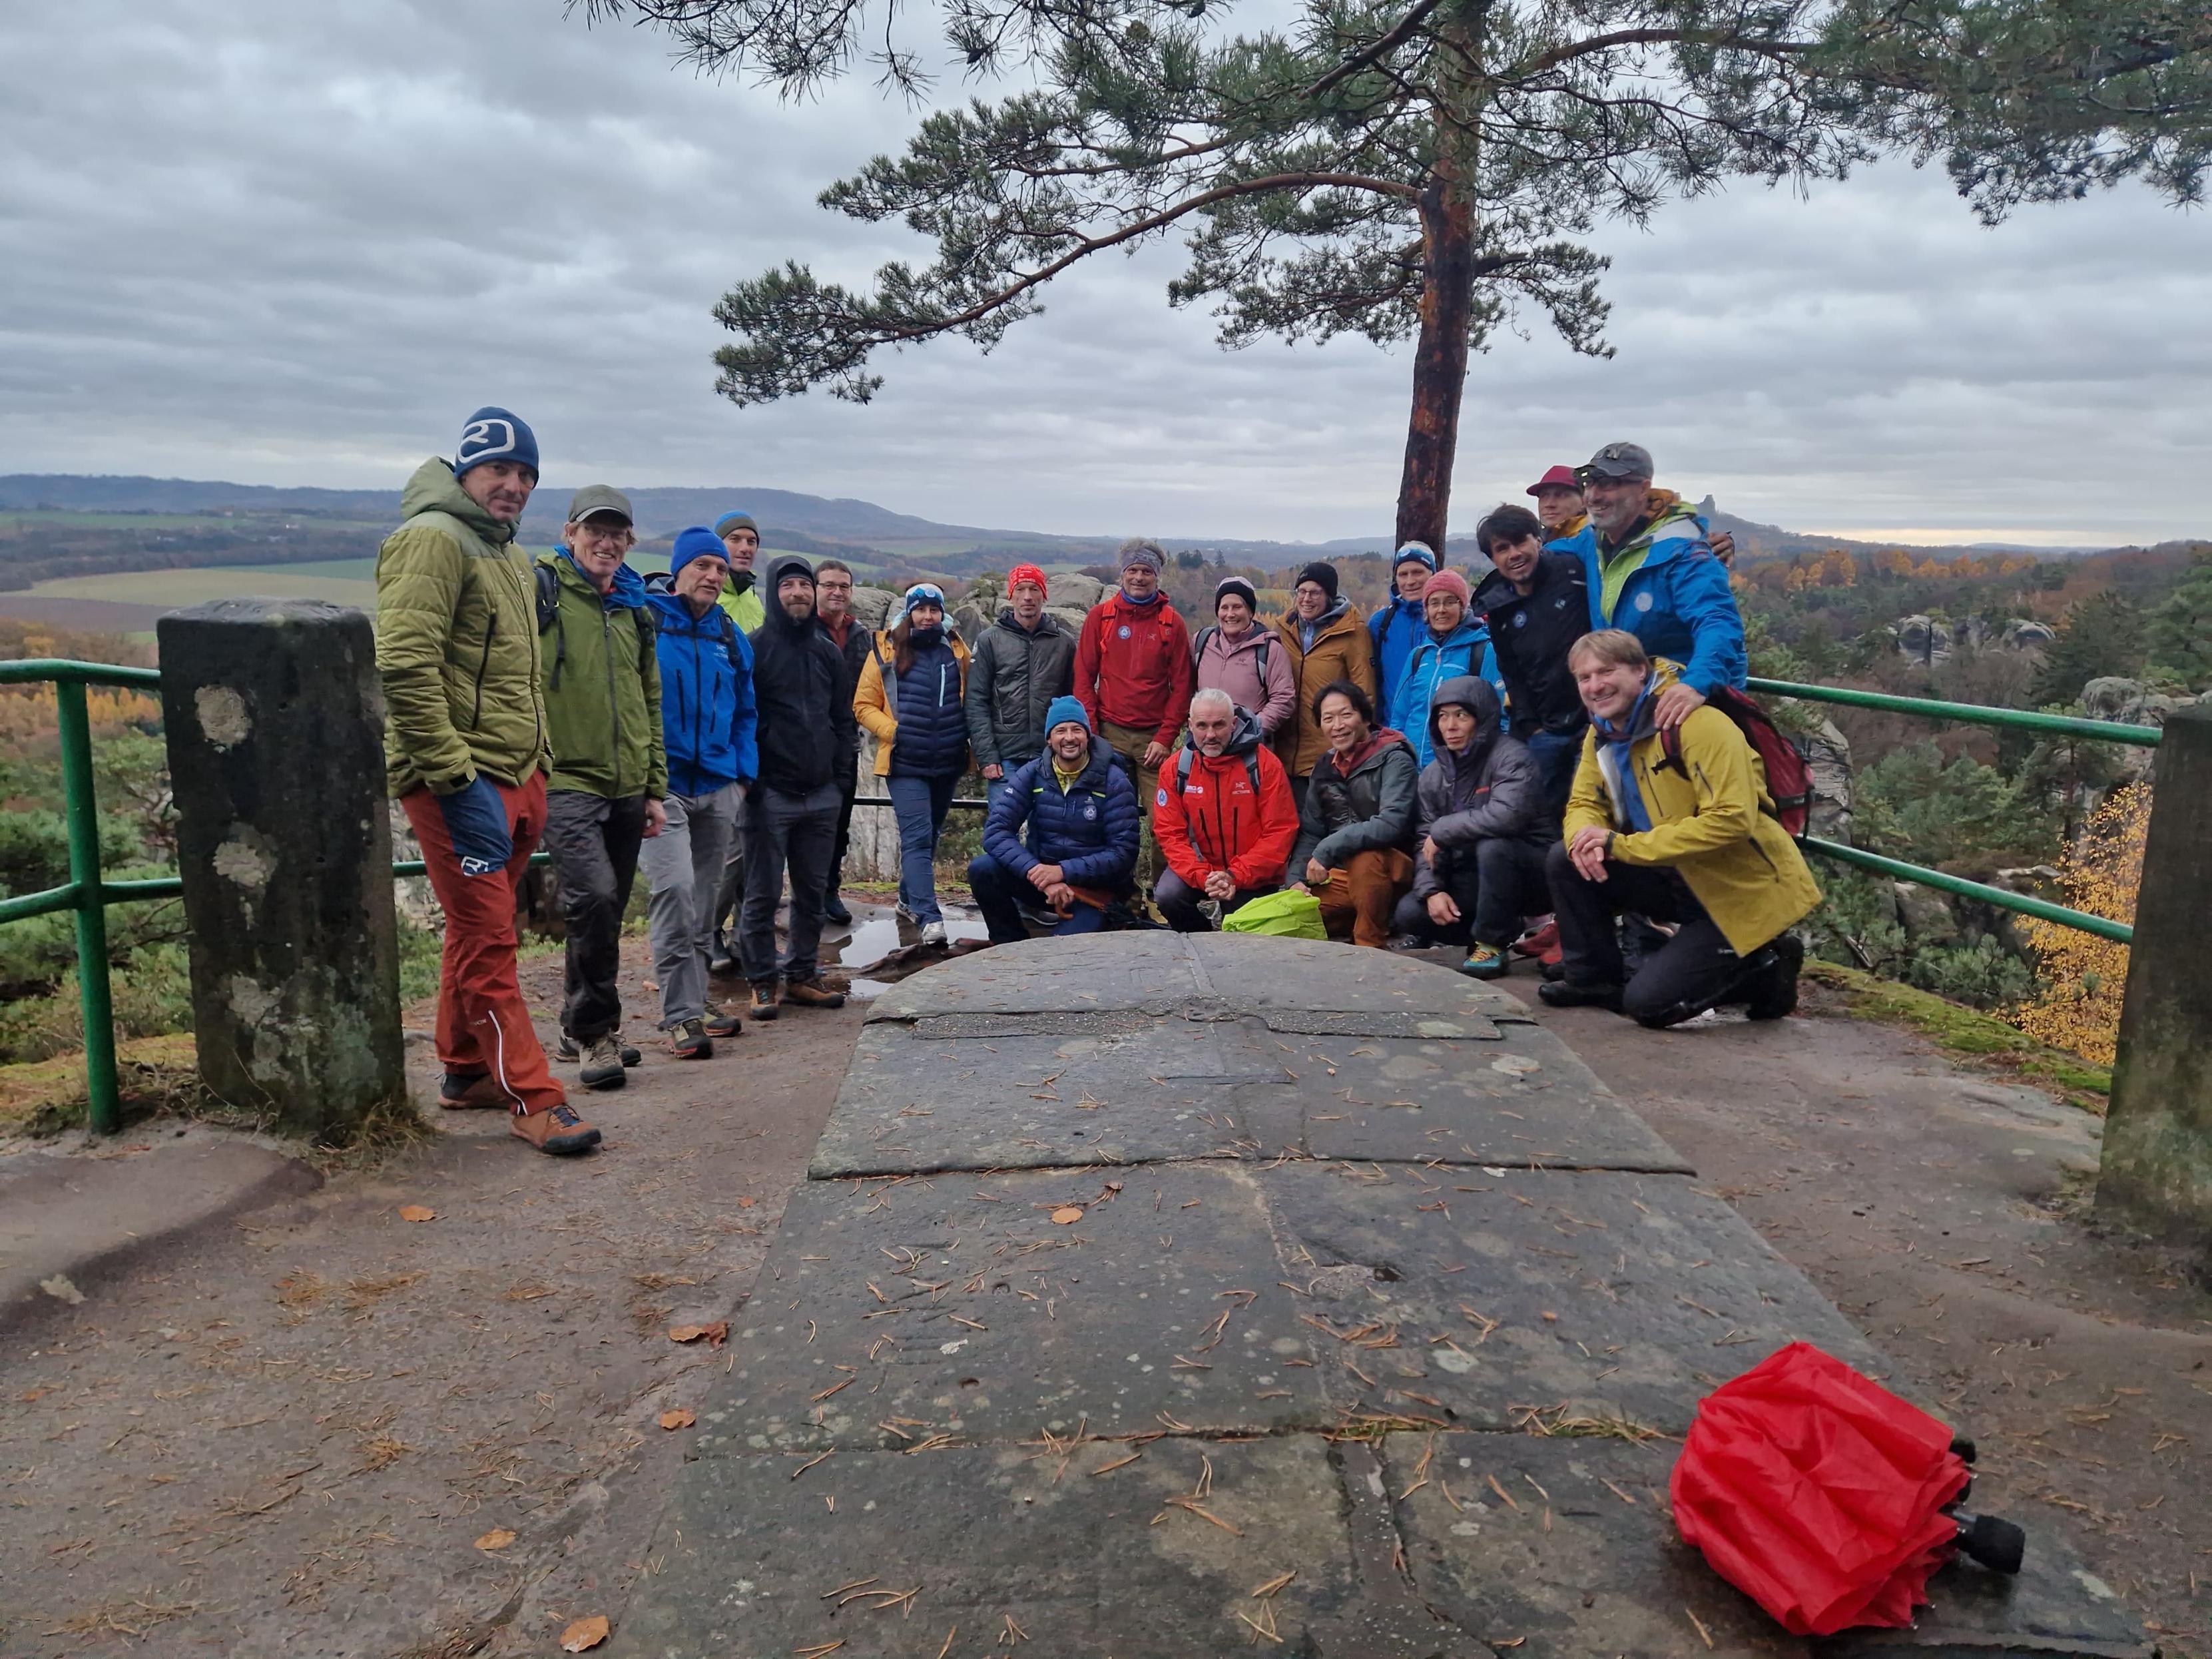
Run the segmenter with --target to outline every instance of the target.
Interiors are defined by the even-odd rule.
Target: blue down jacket
[[[1058,863],[1070,884],[1120,891],[1129,888],[1139,844],[1139,818],[1133,786],[1106,743],[1093,736],[1086,769],[1064,793],[1054,775],[1049,750],[1020,767],[989,809],[982,836],[984,850],[1012,875],[1022,877],[1038,863]]]
[[[1486,625],[1480,615],[1470,611],[1449,636],[1439,643],[1426,628],[1408,658],[1400,682],[1391,698],[1391,708],[1406,712],[1404,730],[1419,765],[1425,767],[1434,757],[1427,714],[1435,688],[1444,681],[1463,676],[1478,676],[1497,687],[1500,679]]]

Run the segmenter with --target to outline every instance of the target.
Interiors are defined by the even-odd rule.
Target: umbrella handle
[[[2024,1560],[2026,1534],[2020,1526],[2001,1518],[1959,1510],[1953,1511],[1953,1517],[1958,1525],[1958,1548],[1989,1570],[2005,1574],[2018,1574]]]

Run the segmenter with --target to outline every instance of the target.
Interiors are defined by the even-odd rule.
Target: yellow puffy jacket
[[[1646,705],[1629,747],[1631,780],[1620,780],[1595,728],[1589,730],[1563,823],[1565,841],[1587,823],[1613,832],[1609,856],[1626,865],[1674,867],[1739,955],[1748,955],[1810,912],[1823,896],[1793,839],[1773,816],[1762,762],[1729,716],[1710,707],[1695,709],[1679,727],[1680,768],[1668,762]],[[1633,782],[1653,828],[1632,832],[1612,793]],[[1673,683],[1676,666],[1663,660],[1655,665],[1655,686]]]

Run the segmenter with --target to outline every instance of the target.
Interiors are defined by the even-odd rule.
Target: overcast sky
[[[954,341],[878,359],[888,384],[865,409],[817,395],[743,411],[713,394],[714,302],[732,281],[792,258],[846,282],[926,247],[899,228],[857,225],[814,206],[820,187],[904,139],[915,116],[860,81],[803,106],[675,66],[663,38],[566,18],[560,0],[78,0],[0,9],[0,471],[116,472],[355,487],[396,484],[480,402],[507,403],[534,424],[551,482],[764,485],[861,498],[944,520],[1071,532],[1322,538],[1389,531],[1401,455],[1411,354],[1353,343],[1218,352],[1209,317],[1165,306],[1176,246],[1079,268],[988,358]],[[2212,532],[2203,481],[2212,475],[2212,222],[2130,190],[1982,228],[1940,179],[1893,163],[1802,199],[1753,187],[1662,210],[1651,232],[1611,227],[1613,361],[1580,360],[1547,334],[1501,338],[1470,374],[1455,489],[1457,529],[1543,469],[1626,436],[1655,451],[1662,483],[1788,527],[1904,539],[2101,544]]]

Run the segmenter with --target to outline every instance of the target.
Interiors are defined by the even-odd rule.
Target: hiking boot
[[[708,964],[710,975],[732,976],[740,972],[734,939],[731,933],[719,927],[713,930]]]
[[[515,1115],[512,1119],[511,1133],[551,1156],[570,1156],[587,1152],[601,1142],[601,1132],[582,1120],[572,1108],[563,1103],[541,1112]]]
[[[1547,1006],[1557,1008],[1590,1006],[1601,1007],[1617,1013],[1623,1011],[1623,987],[1615,983],[1580,983],[1563,979],[1541,984],[1538,988],[1538,996]]]
[[[1503,947],[1477,942],[1471,945],[1458,970],[1465,975],[1485,980],[1504,977],[1509,971],[1510,963]]]
[[[1405,953],[1415,951],[1426,948],[1425,942],[1418,936],[1409,933],[1401,933],[1392,936],[1387,942],[1386,949],[1393,952]]]
[[[669,1033],[672,1051],[678,1059],[704,1059],[711,1057],[714,1051],[713,1042],[702,1019],[695,1018],[684,1021]]]
[[[834,925],[845,926],[851,924],[853,918],[852,913],[838,894],[833,892],[826,896],[823,903],[823,915],[825,921]]]
[[[778,1018],[779,988],[775,981],[753,983],[750,992],[750,1016],[756,1023],[773,1021]]]
[[[846,1001],[845,993],[831,988],[818,974],[811,978],[789,983],[784,988],[784,1000],[797,1006],[823,1010],[842,1008]]]
[[[707,1036],[715,1038],[736,1038],[743,1035],[743,1020],[737,1013],[709,1009],[700,1022]]]
[[[557,1042],[553,1058],[564,1061],[574,1062],[580,1058],[581,1053],[574,1039],[563,1031]],[[633,1046],[623,1044],[619,1047],[621,1063],[627,1067],[635,1067],[641,1065],[641,1050]]]
[[[1746,1017],[1752,1020],[1776,1020],[1794,1012],[1797,1003],[1799,978],[1804,957],[1804,945],[1796,935],[1786,933],[1774,939],[1765,950],[1774,959],[1758,980],[1746,1005]]]
[[[578,1079],[584,1087],[593,1090],[610,1090],[623,1087],[627,1080],[622,1047],[611,1033],[592,1040],[583,1058]]]
[[[948,943],[947,928],[942,921],[924,923],[921,928],[919,942],[924,947],[945,948]]]
[[[445,1109],[510,1109],[513,1103],[488,1073],[468,1075],[447,1071],[441,1080],[439,1105]]]

